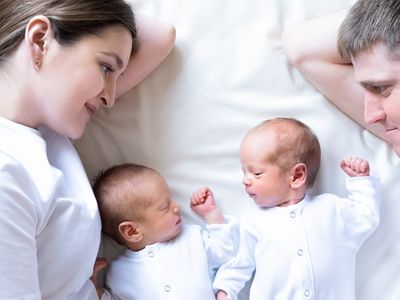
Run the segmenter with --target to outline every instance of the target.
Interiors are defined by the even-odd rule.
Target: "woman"
[[[86,125],[101,106],[112,108],[116,97],[131,89],[152,71],[166,56],[172,48],[175,35],[174,30],[170,25],[141,16],[136,19],[138,23],[138,37],[132,10],[123,0],[65,0],[61,1],[41,0],[0,0],[0,90],[3,99],[0,103],[0,226],[0,274],[0,299],[97,299],[96,288],[90,280],[100,241],[101,226],[95,199],[79,158],[70,142],[83,134]]]

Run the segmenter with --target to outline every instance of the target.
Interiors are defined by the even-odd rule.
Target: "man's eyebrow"
[[[122,60],[117,54],[109,52],[101,52],[102,54],[112,57],[116,62],[118,69],[121,69],[123,66],[123,62]]]
[[[360,81],[359,84],[363,86],[387,86],[392,85],[396,82],[393,80],[367,80],[363,81]]]

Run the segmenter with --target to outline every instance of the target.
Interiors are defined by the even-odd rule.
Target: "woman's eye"
[[[105,64],[102,65],[103,73],[106,74],[107,74],[112,72],[112,68],[109,66]]]

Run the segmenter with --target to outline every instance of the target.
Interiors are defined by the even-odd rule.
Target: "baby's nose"
[[[176,202],[174,202],[174,206],[173,211],[174,214],[178,214],[180,210],[180,205]]]

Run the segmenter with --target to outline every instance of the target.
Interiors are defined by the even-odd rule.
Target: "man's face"
[[[362,52],[352,59],[356,80],[365,89],[364,102],[364,117],[366,122],[371,124],[376,123],[380,123],[383,125],[387,139],[392,145],[394,150],[399,157],[400,155],[400,59],[394,59],[389,56],[387,48],[383,44],[379,43],[370,50]]]

